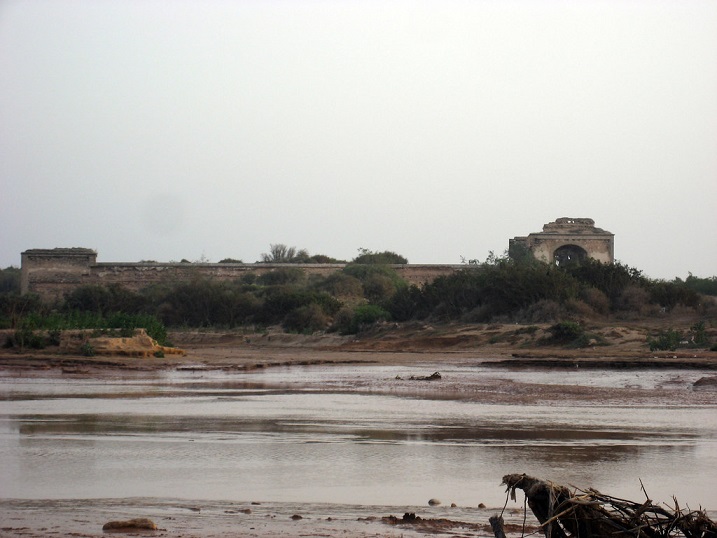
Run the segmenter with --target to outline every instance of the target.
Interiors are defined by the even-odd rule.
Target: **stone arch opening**
[[[588,253],[580,246],[570,244],[562,246],[555,250],[553,257],[555,264],[559,266],[583,261],[588,257]]]

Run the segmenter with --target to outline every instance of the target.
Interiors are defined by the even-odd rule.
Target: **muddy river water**
[[[717,392],[694,390],[693,381],[714,373],[697,371],[499,370],[478,364],[441,364],[441,380],[409,379],[431,374],[435,366],[340,365],[292,367],[230,373],[203,369],[91,377],[50,371],[29,377],[6,373],[0,379],[0,499],[92,499],[133,497],[422,506],[432,497],[461,506],[502,506],[506,496],[499,482],[504,474],[521,472],[630,499],[644,499],[641,483],[654,501],[670,502],[674,494],[683,505],[717,511]]]

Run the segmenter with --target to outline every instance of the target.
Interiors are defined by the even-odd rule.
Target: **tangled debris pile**
[[[631,537],[662,538],[681,536],[688,538],[717,538],[717,524],[708,518],[704,511],[687,511],[680,508],[675,498],[675,510],[653,504],[649,498],[642,504],[605,495],[593,489],[582,490],[570,488],[522,474],[511,474],[503,477],[503,482],[514,501],[516,489],[524,490],[528,505],[540,523],[546,538]],[[502,537],[502,517],[494,516],[490,521],[497,538]]]

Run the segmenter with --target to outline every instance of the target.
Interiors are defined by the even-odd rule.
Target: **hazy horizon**
[[[541,231],[543,225],[561,217],[586,217],[615,235],[615,258],[656,279],[717,274],[717,1],[691,1],[433,1],[139,0],[8,0],[0,3],[0,190],[4,202],[0,217],[0,267],[20,264],[20,252],[34,248],[83,247],[95,249],[101,262],[240,259],[253,263],[276,242],[350,261],[361,248],[399,252],[412,263],[461,263],[461,258],[485,260],[490,251],[503,254],[510,238]]]

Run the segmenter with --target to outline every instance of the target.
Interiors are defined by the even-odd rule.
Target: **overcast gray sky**
[[[97,249],[100,261],[258,259],[274,242],[350,260],[360,247],[399,252],[415,263],[454,263],[505,251],[510,237],[541,231],[543,224],[564,216],[593,218],[598,226],[615,234],[615,257],[655,278],[717,275],[717,1],[396,1],[2,0],[0,6],[0,266],[19,265],[21,252],[31,248],[86,247]]]

